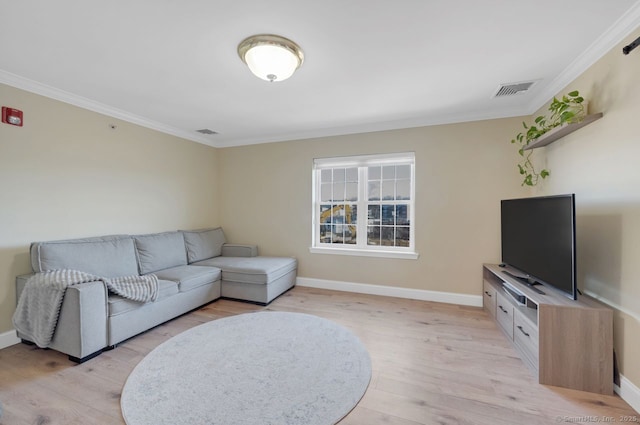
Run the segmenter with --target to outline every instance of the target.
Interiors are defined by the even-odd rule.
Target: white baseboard
[[[0,349],[2,349],[18,343],[20,342],[20,339],[17,337],[15,329],[7,332],[0,334]]]
[[[309,278],[301,277],[297,277],[296,284],[300,286],[307,287],[340,291],[393,297],[437,302],[469,306],[482,307],[482,296],[435,291],[376,285]]]
[[[629,380],[622,375],[620,375],[620,386],[614,385],[614,391],[626,402],[637,412],[640,412],[640,388],[639,388]]]

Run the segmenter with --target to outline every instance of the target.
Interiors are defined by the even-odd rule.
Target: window
[[[313,241],[312,252],[416,258],[415,248],[414,215],[414,153],[409,153],[319,159],[314,160],[313,181],[314,190],[313,211]]]

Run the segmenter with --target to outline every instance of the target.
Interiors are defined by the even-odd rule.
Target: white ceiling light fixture
[[[294,42],[286,38],[280,36],[269,34],[262,34],[249,37],[242,41],[238,47],[238,53],[243,62],[247,65],[253,74],[262,79],[270,82],[287,80],[301,66],[304,60],[304,55],[300,47]]]

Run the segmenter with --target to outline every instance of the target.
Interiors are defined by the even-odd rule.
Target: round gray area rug
[[[212,321],[183,332],[160,345],[145,357],[135,368],[127,379],[121,397],[122,413],[127,425],[290,425],[333,425],[348,414],[363,396],[371,378],[371,362],[367,350],[355,335],[340,325],[312,315],[281,312],[260,312],[239,315]]]

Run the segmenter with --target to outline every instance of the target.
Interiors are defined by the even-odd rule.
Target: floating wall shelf
[[[545,146],[599,119],[603,117],[603,112],[587,115],[581,122],[562,125],[562,126],[555,128],[541,136],[535,141],[529,144],[524,150],[529,150]]]

